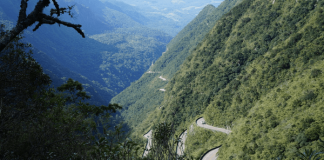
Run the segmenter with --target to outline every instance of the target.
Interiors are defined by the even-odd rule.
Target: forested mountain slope
[[[186,151],[204,146],[207,150],[221,144],[218,159],[295,159],[298,151],[304,152],[305,149],[312,149],[319,152],[324,150],[323,144],[320,139],[324,139],[324,107],[323,103],[324,87],[323,63],[324,57],[323,53],[324,47],[324,2],[315,0],[245,0],[221,18],[204,39],[193,51],[191,55],[186,59],[181,68],[169,82],[165,88],[166,92],[161,104],[162,108],[157,108],[141,125],[158,123],[164,121],[177,123],[179,133],[185,128],[190,129],[191,125],[198,116],[203,116],[210,125],[224,128],[231,127],[232,131],[225,139],[217,139],[217,133],[210,133],[205,139],[210,145],[205,147],[201,136],[195,136],[199,140],[193,145],[186,147]],[[188,137],[186,143],[196,140]]]
[[[152,62],[162,55],[167,43],[171,40],[171,36],[159,31],[147,28],[141,24],[141,20],[146,20],[140,16],[136,16],[138,19],[133,19],[129,14],[137,15],[140,13],[126,12],[117,6],[107,2],[103,3],[98,0],[67,1],[61,0],[57,0],[61,7],[65,7],[75,5],[72,11],[74,17],[72,18],[67,15],[60,17],[63,20],[82,25],[82,28],[87,36],[84,40],[75,30],[64,26],[52,25],[45,25],[41,27],[35,32],[32,31],[34,25],[26,30],[24,36],[26,41],[32,44],[35,48],[47,56],[39,56],[35,53],[34,57],[44,68],[45,72],[57,78],[51,77],[55,80],[53,84],[58,84],[62,81],[58,79],[63,79],[72,77],[81,82],[86,86],[93,96],[98,95],[102,96],[100,104],[107,104],[110,99],[140,77],[149,67]],[[20,7],[20,0],[13,0],[9,1],[0,1],[0,22],[6,24],[9,28],[16,23]],[[29,1],[28,6],[27,13],[34,9],[36,1]],[[45,13],[49,13],[50,7],[45,9]],[[55,68],[58,64],[60,69]],[[110,36],[102,36],[102,34]]]
[[[137,81],[133,83],[129,87],[112,99],[111,103],[116,103],[121,104],[124,108],[122,115],[127,123],[134,129],[140,132],[135,132],[135,134],[142,134],[143,130],[147,130],[150,123],[145,123],[146,125],[140,127],[138,126],[146,117],[150,112],[160,107],[163,100],[164,93],[158,89],[163,89],[168,82],[179,69],[182,63],[191,52],[210,30],[221,16],[241,1],[242,0],[237,0],[233,1],[227,0],[216,8],[211,5],[206,6],[195,19],[184,28],[168,45],[168,49],[154,64],[150,69],[153,73],[146,73]],[[159,78],[161,76],[167,80],[165,81]]]

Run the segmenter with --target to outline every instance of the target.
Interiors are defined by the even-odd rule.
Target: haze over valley
[[[121,2],[123,2],[127,4],[132,6],[136,11],[146,16],[147,20],[143,24],[151,28],[158,29],[174,37],[179,32],[208,4],[214,5],[216,7],[223,1],[219,0],[220,1],[212,0],[202,0],[198,1],[190,0],[168,0],[164,1],[154,0],[148,0],[144,1],[140,0],[121,0],[114,3],[117,4]],[[103,1],[110,1],[108,0],[100,0]]]

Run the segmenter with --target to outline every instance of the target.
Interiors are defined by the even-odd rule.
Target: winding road
[[[143,136],[148,139],[147,146],[146,144],[146,149],[144,150],[143,157],[146,157],[148,155],[150,148],[151,150],[152,142],[152,130],[151,130],[146,134]]]
[[[177,147],[177,152],[176,150],[177,155],[181,156],[184,155],[185,145],[184,146],[187,136],[187,130],[185,130],[180,136],[181,142],[178,142]]]
[[[167,90],[163,89],[159,89],[160,91],[165,92]]]
[[[201,117],[196,120],[197,126],[215,131],[217,131],[222,132],[227,134],[231,133],[231,131],[223,128],[220,128],[212,126],[206,124],[204,118]],[[187,130],[180,135],[181,142],[178,142],[177,149],[177,155],[182,156],[184,153],[185,147],[185,143],[187,136]],[[208,151],[208,153],[203,156],[201,160],[217,160],[217,153],[220,147],[219,147],[212,150]],[[143,135],[148,139],[148,142],[146,146],[146,150],[144,151],[143,156],[144,157],[148,154],[148,150],[150,149],[152,142],[152,130],[150,130],[147,134]]]
[[[156,73],[160,73],[162,72],[157,72],[149,71],[145,73],[153,73],[151,74]]]
[[[164,81],[168,80],[167,79],[162,77],[163,76],[158,77]]]
[[[232,131],[222,128],[220,128],[208,125],[203,123],[204,122],[205,122],[204,118],[198,118],[196,122],[198,126],[204,128],[216,131],[222,132],[228,134]]]
[[[219,150],[219,148],[217,148],[215,149],[210,151],[200,160],[217,160],[217,153]]]
[[[197,125],[200,127],[216,131],[222,132],[227,134],[231,133],[231,131],[223,128],[220,128],[212,126],[205,124],[205,122],[204,118],[200,118],[196,120]],[[216,148],[212,150],[210,150],[204,157],[203,156],[201,160],[217,160],[217,153],[219,149],[220,148]]]

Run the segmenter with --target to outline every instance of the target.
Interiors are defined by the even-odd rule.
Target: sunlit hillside
[[[323,150],[323,144],[319,138],[323,138],[323,86],[324,80],[323,73],[323,49],[324,45],[323,36],[323,2],[315,0],[301,1],[290,0],[282,1],[245,0],[232,9],[221,18],[203,40],[191,53],[182,64],[180,70],[172,77],[167,77],[168,81],[165,87],[164,99],[159,101],[154,110],[146,116],[136,133],[145,133],[145,129],[149,129],[156,124],[166,121],[175,123],[178,127],[178,134],[194,125],[196,119],[201,116],[211,125],[223,128],[231,128],[232,132],[224,138],[217,139],[218,135],[210,133],[201,140],[207,143],[192,143],[197,137],[185,139],[189,145],[186,149],[189,153],[198,158],[202,155],[203,151],[196,152],[195,148],[211,149],[222,144],[219,153],[219,159],[292,159],[296,157],[298,151],[302,152],[311,148],[318,152]],[[136,115],[136,110],[128,115]]]

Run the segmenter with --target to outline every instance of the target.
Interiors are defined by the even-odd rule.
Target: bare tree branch
[[[39,27],[40,26],[43,24],[49,24],[51,25],[56,23],[64,25],[68,27],[71,27],[75,29],[78,33],[82,35],[83,38],[85,38],[85,36],[81,29],[81,25],[69,23],[69,22],[62,21],[57,18],[43,14],[41,15],[43,19],[39,22],[33,31],[36,31]]]
[[[57,13],[59,17],[60,15],[59,9],[60,10],[58,3],[57,4],[56,0],[52,0],[54,4],[54,7],[55,5],[56,9],[58,12]]]
[[[21,6],[20,4],[21,9],[19,15],[18,22],[24,21],[26,19],[27,15],[26,16],[27,2],[29,0],[21,0]]]
[[[65,10],[67,10],[67,8],[59,8],[59,6],[56,0],[52,0],[56,8],[51,10],[51,16],[47,15],[43,13],[44,8],[50,5],[50,0],[39,0],[36,5],[34,9],[28,16],[26,15],[27,3],[30,0],[21,0],[21,4],[20,6],[21,8],[16,26],[10,30],[11,31],[6,34],[5,34],[0,37],[0,52],[4,50],[7,45],[20,33],[24,30],[38,21],[39,22],[36,26],[33,31],[35,31],[43,24],[54,24],[56,23],[65,25],[65,26],[74,28],[84,39],[86,37],[85,36],[81,29],[81,25],[77,24],[74,24],[67,22],[59,20],[58,18],[52,17],[53,14],[57,14],[59,16],[62,14],[66,13],[66,12],[70,14],[70,12]],[[71,10],[71,7],[69,7],[69,10]]]

